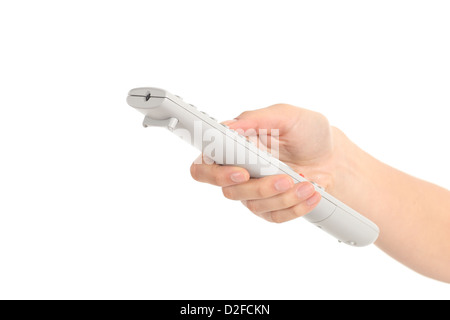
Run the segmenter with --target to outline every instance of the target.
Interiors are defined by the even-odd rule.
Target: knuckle
[[[223,188],[222,189],[223,194],[225,197],[226,198],[230,200],[236,200],[234,196],[234,193],[232,189],[233,188],[225,187]]]
[[[258,214],[258,207],[256,201],[250,201],[252,200],[246,202],[247,209],[248,208],[252,213],[257,214]]]
[[[257,197],[260,198],[264,198],[265,194],[264,190],[264,186],[260,184],[259,184],[255,190],[256,194]]]
[[[225,185],[225,180],[220,174],[216,174],[213,179],[214,183],[219,186],[221,186]]]
[[[278,103],[273,105],[270,107],[279,111],[280,110],[284,110],[294,108],[293,106],[285,103]]]
[[[248,111],[244,111],[246,112],[241,113],[238,118],[246,118],[246,116],[248,116],[250,112]]]
[[[193,179],[198,181],[198,165],[194,164],[192,164],[190,170],[191,175]]]
[[[323,124],[328,126],[329,124],[329,122],[327,118],[324,114],[320,113],[317,112],[316,114],[319,121],[321,121]]]
[[[281,212],[279,211],[273,211],[275,212],[271,212],[270,215],[272,222],[278,224],[285,222],[285,220]]]
[[[255,190],[256,192],[256,196],[261,199],[266,198],[268,198],[270,195],[270,193],[268,189],[267,184],[263,183],[259,183]]]
[[[296,205],[298,206],[293,207],[293,211],[296,217],[301,217],[308,213],[306,209],[303,204]]]
[[[292,195],[290,194],[284,194],[280,199],[280,204],[282,208],[288,208],[292,206],[293,204]]]

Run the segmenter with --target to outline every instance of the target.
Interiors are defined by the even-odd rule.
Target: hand
[[[308,179],[324,187],[328,192],[377,224],[381,232],[376,244],[389,255],[413,269],[429,277],[450,283],[450,191],[406,174],[381,162],[362,150],[336,128],[330,126],[326,118],[318,113],[287,105],[276,105],[268,108],[244,113],[234,121],[227,123],[231,129],[255,130],[264,129],[279,129],[279,151],[280,159]],[[306,214],[312,210],[320,200],[320,196],[308,182],[295,185],[289,176],[270,176],[259,179],[250,179],[248,172],[241,168],[225,166],[201,164],[193,164],[191,171],[194,178],[199,181],[221,186],[226,197],[235,200],[241,200],[252,212],[269,221],[276,222],[284,222]]]
[[[231,129],[247,131],[251,129],[257,132],[261,129],[266,129],[269,133],[273,129],[279,129],[278,143],[280,159],[296,171],[303,174],[307,179],[327,188],[331,186],[333,179],[333,142],[332,129],[324,116],[318,113],[288,105],[281,104],[254,111],[245,112],[235,119],[226,123]],[[259,179],[250,179],[249,173],[244,169],[238,167],[222,166],[215,164],[208,164],[195,161],[191,168],[191,173],[194,179],[198,181],[222,187],[225,197],[232,200],[239,200],[253,213],[271,222],[281,223],[305,215],[315,208],[321,198],[320,193],[316,192],[312,184],[308,182],[296,184],[290,176],[286,175],[269,176]]]

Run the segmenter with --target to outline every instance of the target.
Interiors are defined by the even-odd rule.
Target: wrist
[[[330,170],[331,180],[327,188],[328,192],[344,201],[356,193],[358,193],[358,188],[360,188],[365,175],[365,168],[367,168],[368,156],[365,152],[352,142],[342,131],[335,127],[332,127],[333,150],[331,160],[331,172]]]
[[[381,177],[390,176],[392,172],[389,167],[379,161],[361,149],[346,136],[340,129],[332,128],[334,145],[331,176],[331,182],[327,191],[334,196],[373,221],[375,221],[376,210],[373,210],[366,205],[375,201],[383,201],[379,197],[383,185]]]

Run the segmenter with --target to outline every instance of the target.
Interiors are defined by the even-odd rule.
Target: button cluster
[[[217,122],[219,121],[215,118],[210,116],[210,115],[203,111],[200,111],[201,113],[208,117],[212,120],[216,122]],[[195,105],[190,104],[190,106],[197,110],[197,107],[193,106]]]
[[[269,157],[272,155],[271,154],[265,151],[258,148],[257,147],[253,142],[249,140],[244,136],[238,133],[237,131],[230,129],[230,127],[224,124],[219,123],[221,126],[225,128],[228,134],[232,136],[235,140],[236,141],[241,143],[247,147],[252,148],[252,147],[256,149],[261,156]],[[195,105],[191,104],[189,104],[193,109],[198,110],[198,111],[212,120],[218,123],[218,120],[210,116],[205,112],[198,109]],[[181,97],[177,96],[177,97],[181,99]]]
[[[325,190],[324,187],[321,186],[314,182],[311,182],[312,184],[322,190]]]

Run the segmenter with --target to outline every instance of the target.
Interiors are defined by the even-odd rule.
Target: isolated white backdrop
[[[344,246],[303,220],[275,226],[255,217],[239,204],[224,199],[219,189],[193,182],[188,169],[198,152],[164,130],[141,128],[142,116],[124,102],[129,89],[139,86],[162,86],[224,121],[245,111],[283,102],[321,111],[359,145],[378,158],[398,168],[448,188],[450,80],[450,4],[446,1],[168,1],[78,1],[3,1],[0,5],[0,151],[0,298],[211,299],[450,298],[450,286],[422,277],[396,262],[373,246],[361,250]]]

